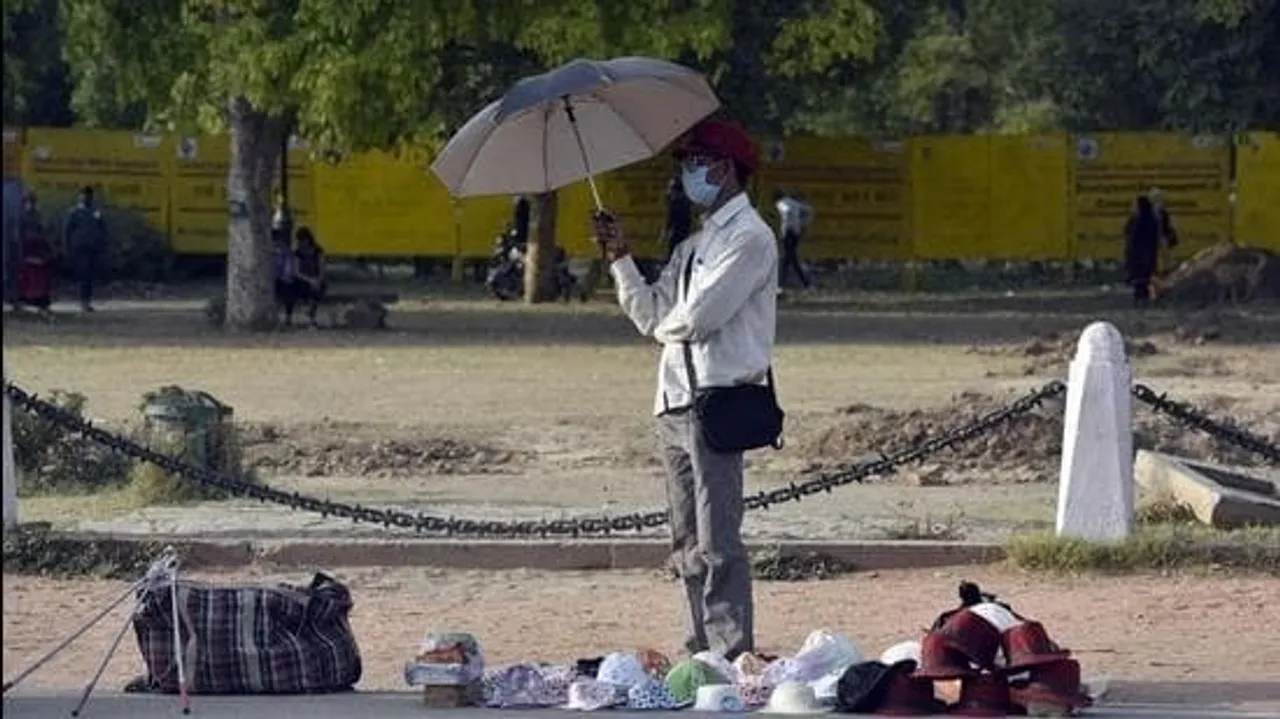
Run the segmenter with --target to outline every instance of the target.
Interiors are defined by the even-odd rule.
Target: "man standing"
[[[812,284],[805,273],[798,254],[798,249],[806,226],[811,218],[812,210],[808,205],[785,191],[778,190],[775,194],[775,201],[780,220],[780,228],[783,240],[783,259],[780,271],[779,286],[785,286],[788,272],[794,270],[804,288],[808,289]]]
[[[744,188],[758,165],[756,145],[738,125],[720,120],[705,120],[694,128],[677,154],[682,166],[681,184],[688,198],[706,213],[701,229],[680,243],[656,282],[647,283],[639,271],[616,219],[605,213],[596,216],[596,229],[618,289],[619,304],[642,334],[654,337],[662,346],[654,411],[666,472],[673,559],[685,586],[690,618],[686,647],[691,653],[711,649],[730,659],[754,648],[752,591],[749,560],[741,535],[743,508],[743,452],[718,452],[708,446],[692,409],[694,389],[764,382],[770,365],[776,325],[777,251],[775,235],[752,206]]]
[[[75,277],[78,284],[81,307],[84,312],[92,312],[93,285],[101,258],[107,246],[109,233],[101,211],[94,203],[94,188],[86,186],[80,192],[77,204],[70,213],[64,226],[64,241],[67,252],[73,263]]]

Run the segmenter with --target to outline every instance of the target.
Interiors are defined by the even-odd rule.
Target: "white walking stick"
[[[176,551],[171,546],[165,548],[160,557],[152,563],[143,579],[139,582],[142,591],[138,596],[133,609],[108,649],[94,675],[86,686],[78,704],[71,712],[71,717],[78,717],[83,710],[97,684],[128,630],[132,626],[134,617],[142,610],[153,589],[165,578],[172,577],[177,562]]]
[[[178,584],[177,563],[176,556],[174,562],[169,571],[172,618],[174,641],[175,661],[178,677],[180,706],[184,715],[192,713],[183,660],[183,648],[181,644],[180,625],[180,615],[178,607]],[[190,639],[194,641],[194,636]]]

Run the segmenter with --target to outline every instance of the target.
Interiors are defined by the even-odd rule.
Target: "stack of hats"
[[[1002,646],[1006,661],[1006,674],[1010,676],[1010,695],[1012,703],[1023,708],[1032,716],[1068,716],[1092,705],[1092,700],[1082,689],[1081,669],[1078,661],[1072,658],[1069,650],[1060,647],[1051,640],[1043,626],[1039,622],[1027,621],[1002,634]]]
[[[478,643],[472,635],[463,633],[427,634],[420,646],[417,655],[405,665],[405,678],[408,685],[423,688],[424,703],[431,708],[451,708],[477,705],[482,701],[484,668],[483,656]]]
[[[957,610],[921,640],[921,662],[913,676],[927,680],[960,680],[959,698],[949,713],[974,716],[1020,715],[1032,710],[1038,715],[1071,715],[1092,702],[1081,690],[1079,664],[1049,638],[1043,626],[1015,615],[1007,606],[990,601]]]
[[[641,650],[637,652],[616,652],[603,657],[595,669],[594,677],[584,676],[577,679],[569,686],[567,709],[586,711],[614,708],[635,711],[676,709],[683,706],[654,675],[670,663],[659,653],[649,650]]]
[[[841,677],[837,687],[836,709],[842,713],[917,716],[929,716],[947,712],[947,705],[935,698],[933,681],[913,675],[918,665],[916,660],[908,658],[889,663],[882,660],[865,661],[849,667]]]

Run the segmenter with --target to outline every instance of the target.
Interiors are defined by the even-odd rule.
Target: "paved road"
[[[416,695],[408,693],[359,693],[339,695],[295,697],[195,697],[192,716],[204,719],[259,719],[263,717],[305,716],[309,719],[350,719],[355,716],[370,719],[417,719],[427,712],[418,701]],[[176,698],[112,694],[104,694],[91,699],[81,715],[82,719],[172,719],[182,716]],[[1215,707],[1195,707],[1149,704],[1125,704],[1097,708],[1086,713],[1091,717],[1187,719],[1210,719],[1277,718],[1275,713],[1237,710]],[[69,716],[78,699],[78,695],[65,694],[56,696],[31,694],[3,699],[3,719],[61,719]],[[558,717],[582,717],[582,713],[558,710],[507,712],[492,710],[467,709],[430,712],[434,714],[447,714],[458,719],[481,719],[518,714],[535,719]],[[609,716],[636,716],[661,717],[688,716],[689,712],[639,713],[609,712]]]

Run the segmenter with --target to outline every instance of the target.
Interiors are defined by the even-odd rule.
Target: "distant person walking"
[[[667,206],[666,219],[664,227],[664,238],[668,248],[668,262],[673,256],[677,246],[691,234],[693,223],[693,206],[684,190],[681,178],[678,174],[670,180],[667,190]]]
[[[80,190],[77,204],[68,215],[64,228],[63,237],[67,255],[71,259],[78,288],[81,307],[84,312],[94,312],[92,304],[94,285],[102,258],[108,246],[110,235],[101,210],[96,206],[94,188],[86,186]]]
[[[779,272],[779,287],[785,286],[790,271],[794,271],[803,287],[807,289],[811,287],[811,282],[804,270],[799,255],[799,248],[806,228],[812,217],[813,212],[810,206],[788,192],[778,190],[775,194],[775,205],[780,218],[780,233],[782,238],[783,256]]]
[[[18,276],[18,298],[21,304],[36,308],[42,313],[47,313],[52,303],[55,255],[45,235],[45,230],[34,193],[28,193],[24,199],[24,206],[20,222],[21,242],[20,252],[21,264]]]
[[[1147,305],[1151,297],[1151,282],[1157,270],[1158,253],[1162,234],[1162,224],[1158,213],[1150,198],[1144,194],[1136,198],[1133,212],[1127,221],[1124,229],[1125,241],[1125,266],[1128,283],[1132,286],[1134,305],[1141,307]]]

